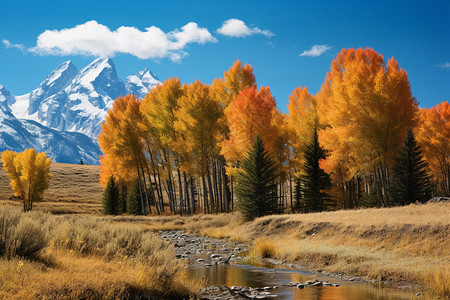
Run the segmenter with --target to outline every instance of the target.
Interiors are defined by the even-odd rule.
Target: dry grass
[[[186,298],[200,289],[200,283],[186,278],[183,264],[174,259],[175,253],[173,246],[161,240],[155,235],[141,228],[126,224],[113,224],[107,219],[85,216],[56,216],[41,212],[21,213],[18,208],[2,207],[0,211],[0,224],[4,224],[9,228],[18,228],[22,221],[35,226],[35,237],[28,235],[24,238],[16,233],[2,237],[6,245],[33,245],[37,239],[42,247],[31,255],[19,252],[7,256],[5,250],[0,258],[0,298],[30,299],[41,298],[83,298],[92,299],[137,298],[144,295],[159,299]]]
[[[262,237],[264,238],[259,238],[254,241],[253,243],[255,251],[257,257],[262,258],[273,258],[277,256],[277,247],[273,242],[272,240]]]

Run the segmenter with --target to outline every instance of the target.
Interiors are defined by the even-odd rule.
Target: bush
[[[0,256],[12,257],[16,256],[25,257],[35,257],[42,249],[48,245],[48,236],[46,231],[43,227],[43,221],[46,217],[46,214],[40,213],[22,213],[16,209],[12,209],[0,208]]]

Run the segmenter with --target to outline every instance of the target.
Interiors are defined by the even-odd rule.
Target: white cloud
[[[230,19],[223,22],[223,25],[216,31],[220,34],[231,37],[244,37],[255,34],[261,34],[270,37],[276,35],[269,30],[262,30],[257,27],[250,28],[242,21],[238,19]]]
[[[20,50],[23,51],[24,51],[24,47],[23,44],[14,44],[9,41],[10,40],[4,39],[2,41],[4,45],[7,49],[11,48],[15,48]]]
[[[310,50],[306,50],[298,56],[303,56],[316,57],[320,56],[327,51],[331,49],[331,47],[327,45],[313,45]]]
[[[444,69],[450,69],[450,62],[445,62],[445,63],[434,65],[437,67]]]
[[[143,32],[134,27],[121,26],[113,32],[106,26],[98,23],[94,20],[73,27],[60,30],[46,30],[38,36],[36,46],[30,49],[30,51],[41,55],[77,55],[110,56],[120,53],[124,53],[132,55],[142,59],[169,57],[172,61],[178,61],[188,54],[183,50],[189,43],[196,43],[203,44],[217,41],[206,28],[198,27],[197,23],[191,22],[178,29],[166,33],[156,26],[147,27]]]

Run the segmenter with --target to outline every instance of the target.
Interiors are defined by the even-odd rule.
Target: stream
[[[291,265],[269,263],[248,265],[243,257],[248,250],[246,245],[219,239],[189,235],[179,231],[160,231],[161,238],[175,245],[177,259],[187,260],[186,266],[189,277],[206,281],[208,287],[203,289],[199,299],[295,299],[336,300],[340,299],[351,300],[365,299],[370,300],[384,300],[422,298],[410,289],[397,289],[378,287],[374,283],[364,282],[359,278],[345,278],[340,274],[325,274],[304,271]]]

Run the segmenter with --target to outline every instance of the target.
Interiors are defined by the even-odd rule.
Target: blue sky
[[[64,61],[71,59],[80,70],[93,60],[100,52],[112,54],[119,75],[122,79],[148,67],[162,80],[178,75],[185,84],[198,79],[209,84],[215,77],[221,77],[237,58],[254,66],[258,86],[270,86],[279,108],[285,111],[288,97],[294,88],[306,85],[311,93],[319,91],[332,60],[342,48],[372,47],[387,59],[393,56],[408,72],[413,94],[423,107],[429,107],[446,100],[450,100],[450,1],[309,1],[83,1],[20,1],[0,0],[0,81],[12,94],[19,95],[30,91],[37,87],[51,71]],[[152,40],[147,48],[138,51],[132,40],[120,41],[120,46],[100,42],[103,37],[97,27],[106,30],[114,41],[131,35],[110,34],[122,26],[135,27],[130,30],[138,37],[152,25],[154,33],[162,40]],[[91,43],[80,50],[81,43],[76,43],[76,32],[70,31],[60,35],[42,34],[47,30],[71,29],[84,23],[84,29],[94,31],[102,48],[106,44],[108,49],[98,50]],[[306,55],[314,45],[322,45],[324,52],[317,56]],[[218,30],[229,19],[241,20],[229,24],[224,30]],[[185,27],[190,21],[197,24]],[[39,36],[41,44],[36,48]],[[245,37],[235,37],[245,33]],[[64,44],[66,37],[70,42]]]

